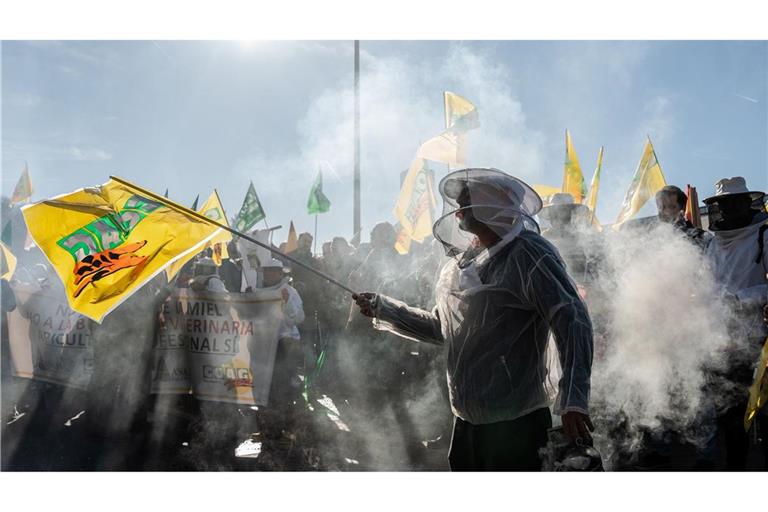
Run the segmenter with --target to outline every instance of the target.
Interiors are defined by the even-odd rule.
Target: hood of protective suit
[[[451,172],[440,181],[439,190],[443,198],[443,213],[433,226],[433,234],[443,245],[447,256],[455,256],[477,246],[477,237],[472,233],[461,229],[459,220],[456,216],[456,212],[470,210],[474,219],[488,227],[502,239],[511,240],[509,236],[511,232],[528,229],[539,233],[539,227],[533,217],[542,209],[542,200],[532,188],[521,180],[494,168],[471,168]]]

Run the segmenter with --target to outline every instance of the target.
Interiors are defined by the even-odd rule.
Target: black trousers
[[[451,471],[540,471],[542,464],[538,451],[547,444],[547,430],[552,425],[550,411],[545,406],[515,420],[479,425],[471,424],[457,417],[455,421],[449,456]]]

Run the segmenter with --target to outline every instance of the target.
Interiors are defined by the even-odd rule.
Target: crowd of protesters
[[[12,376],[7,315],[16,308],[12,284],[30,287],[40,293],[60,291],[59,280],[38,248],[27,244],[23,221],[15,210],[4,209],[9,228],[8,246],[20,258],[12,280],[3,280],[3,469],[67,469],[118,470],[161,469],[253,469],[276,470],[331,469],[446,469],[437,450],[447,442],[451,416],[443,394],[433,400],[443,419],[432,418],[435,428],[422,431],[414,425],[407,410],[409,397],[420,397],[439,387],[436,351],[404,345],[394,350],[368,332],[352,309],[349,295],[298,265],[280,259],[277,251],[266,258],[241,239],[228,243],[229,257],[216,266],[209,248],[184,265],[170,284],[162,273],[140,289],[100,323],[91,325],[93,353],[92,373],[86,390]],[[247,293],[255,288],[279,290],[284,303],[268,405],[251,407],[197,400],[191,395],[151,394],[152,354],[163,304],[177,288],[214,292]],[[289,256],[352,286],[410,290],[410,296],[429,302],[431,279],[422,278],[435,273],[442,255],[425,245],[414,244],[412,253],[403,256],[394,251],[395,230],[390,223],[379,223],[371,232],[370,241],[353,246],[341,236],[323,244],[322,256],[312,254],[312,235],[300,233],[297,247]],[[387,444],[391,428],[398,428],[396,443],[407,449],[382,465],[369,445],[372,439]],[[250,439],[263,447],[258,457],[235,457],[235,447]],[[390,408],[395,420],[372,427],[382,408]],[[339,418],[329,419],[319,400],[337,411]]]
[[[336,469],[445,469],[451,426],[451,415],[440,348],[395,337],[391,332],[371,329],[371,320],[360,314],[347,292],[275,253],[263,261],[251,257],[241,240],[228,244],[229,258],[216,266],[209,249],[185,265],[170,284],[161,274],[132,296],[93,330],[93,373],[86,391],[11,376],[6,314],[16,308],[11,286],[3,279],[2,384],[3,469],[263,469],[267,470]],[[763,248],[768,217],[763,193],[749,190],[741,177],[718,181],[715,195],[705,200],[709,229],[698,228],[684,217],[687,195],[677,187],[667,186],[654,197],[659,212],[655,222],[668,224],[704,254],[734,311],[733,338],[737,339],[726,370],[712,371],[707,385],[714,390],[729,389],[731,400],[700,420],[712,428],[712,442],[686,462],[668,458],[671,442],[660,448],[649,439],[642,449],[613,466],[654,469],[745,469],[753,452],[767,449],[765,409],[755,430],[764,443],[758,448],[741,424],[758,354],[766,336],[768,251]],[[151,353],[163,303],[177,287],[240,294],[256,287],[280,290],[285,320],[281,324],[269,405],[249,407],[198,401],[192,396],[153,395],[150,391]],[[443,246],[432,237],[413,243],[407,255],[395,251],[396,227],[384,221],[372,227],[369,241],[353,244],[341,235],[321,244],[321,254],[313,254],[313,235],[303,232],[290,256],[356,290],[395,296],[411,305],[430,310],[435,304],[435,282],[446,257]],[[594,329],[596,359],[611,341],[601,306],[607,299],[593,283],[606,270],[601,249],[610,230],[599,230],[590,211],[567,194],[555,194],[541,212],[542,234],[555,246],[587,306]],[[15,231],[8,244],[20,260],[13,280],[47,289],[61,284],[38,249],[26,246],[23,224],[4,204],[4,219]],[[262,443],[262,454],[252,458],[235,457],[235,449],[245,440]],[[400,448],[383,465],[380,458],[396,440]],[[624,229],[647,229],[647,224],[628,224]],[[432,412],[425,422],[424,409]]]

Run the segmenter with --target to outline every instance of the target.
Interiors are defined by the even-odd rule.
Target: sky
[[[284,241],[291,220],[299,231],[313,231],[315,218],[307,214],[306,201],[315,176],[320,169],[332,210],[318,218],[318,241],[352,234],[353,114],[353,41],[2,41],[1,46],[2,91],[2,193],[9,196],[27,161],[37,200],[106,182],[110,174],[120,176],[186,204],[199,194],[202,202],[216,187],[229,216],[235,215],[252,180],[271,224],[283,226],[274,241]],[[445,90],[456,92],[476,104],[482,126],[468,134],[468,166],[499,168],[530,183],[559,186],[562,181],[565,130],[569,129],[587,182],[591,179],[600,146],[606,146],[596,215],[604,223],[613,223],[649,135],[669,184],[697,186],[700,199],[710,196],[719,177],[744,176],[751,189],[768,190],[768,43],[758,41],[361,41],[361,173],[363,240],[377,221],[396,222],[392,212],[399,190],[401,172],[408,168],[419,145],[444,129],[442,95]],[[446,164],[433,164],[438,180],[448,172]],[[643,213],[654,213],[649,203]]]

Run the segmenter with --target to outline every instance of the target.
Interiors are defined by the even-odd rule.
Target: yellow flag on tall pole
[[[650,198],[654,197],[657,191],[666,186],[666,182],[653,147],[650,138],[648,137],[640,162],[636,170],[631,184],[627,192],[623,201],[621,210],[614,225],[616,228],[634,216]]]
[[[291,221],[287,240],[284,252],[288,254],[298,249],[298,238],[296,230],[292,221]]]
[[[199,210],[206,217],[229,226],[224,209],[219,197],[216,188]],[[210,244],[212,248],[212,259],[217,266],[221,265],[223,259],[229,259],[227,244],[233,239],[229,232],[223,231],[220,235],[218,235],[211,240]]]
[[[475,105],[465,98],[455,93],[448,91],[444,91],[445,130],[451,130],[457,133],[462,133],[480,126],[479,115]]]
[[[568,130],[566,130],[566,149],[563,180],[562,188],[562,192],[571,194],[575,203],[580,204],[584,201],[586,194],[585,184],[583,174]]]
[[[601,147],[598,155],[597,165],[592,178],[588,198],[587,196],[586,204],[591,211],[595,214],[596,209],[602,163],[604,151],[604,147]]]
[[[455,93],[448,91],[444,91],[445,132],[424,144],[416,156],[423,158],[447,163],[450,168],[466,165],[466,131],[480,127],[479,114],[475,105],[465,98]]]
[[[64,285],[68,302],[72,309],[98,322],[145,284],[175,261],[187,255],[199,252],[206,244],[220,233],[221,229],[202,219],[199,213],[114,177],[101,186],[82,189],[23,207],[22,211],[27,227],[35,242],[45,254]]]
[[[0,277],[3,279],[8,280],[12,277],[17,265],[17,260],[8,247],[4,243],[0,242],[0,253],[2,256],[2,261],[0,265]]]
[[[421,145],[417,152],[417,158],[435,161],[445,163],[451,166],[465,165],[466,158],[462,135],[458,135],[450,131],[447,131],[428,140]]]
[[[210,247],[212,248],[212,259],[217,266],[221,265],[223,259],[229,257],[227,247],[227,243],[232,240],[232,236],[229,232],[219,229],[220,233],[214,236],[201,250],[202,251]],[[197,211],[206,217],[229,226],[224,210],[217,192],[214,188],[214,190],[206,201]],[[166,270],[167,279],[169,283],[187,262],[194,258],[197,253],[191,253],[171,263]]]
[[[410,245],[410,240],[422,241],[426,237],[432,233],[432,214],[436,204],[433,189],[433,180],[431,172],[423,159],[417,157],[413,161],[403,182],[400,193],[394,209],[394,214],[402,226],[401,232],[398,236],[398,242],[395,248],[402,253],[407,252]]]
[[[10,200],[10,206],[26,201],[31,198],[33,191],[31,180],[29,174],[27,163],[25,161],[25,167],[15,187]]]

